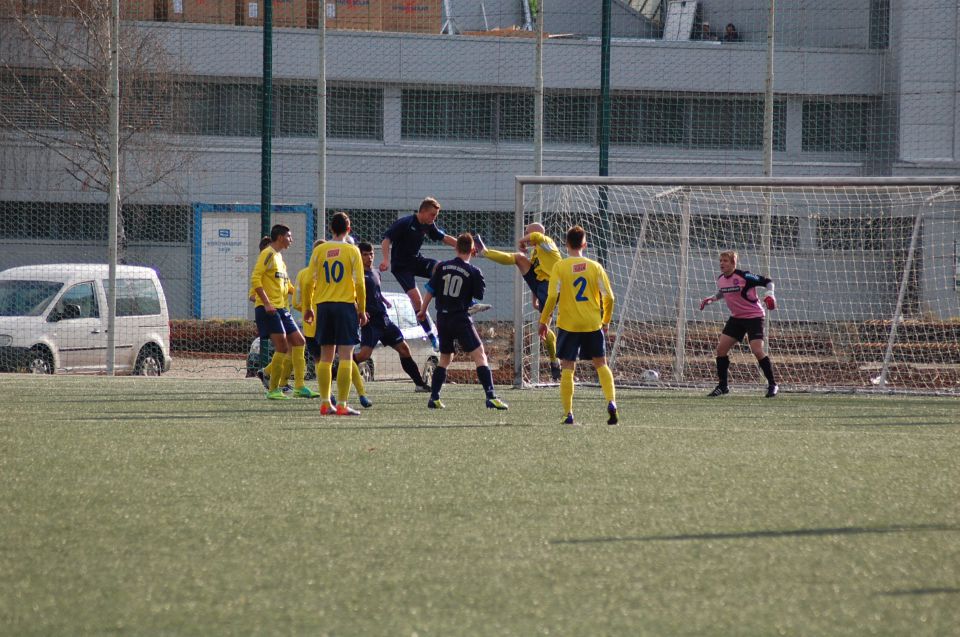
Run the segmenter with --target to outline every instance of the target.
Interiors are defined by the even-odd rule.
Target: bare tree
[[[0,95],[0,126],[40,145],[60,158],[70,177],[83,189],[109,192],[109,148],[110,0],[62,0],[35,4],[41,11],[27,11],[19,0],[0,0]],[[187,120],[182,114],[185,85],[178,78],[176,59],[165,48],[158,30],[125,21],[120,28],[120,210],[117,239],[122,260],[127,242],[124,220],[124,203],[136,201],[146,190],[161,186],[176,191],[194,156],[175,143],[172,134],[184,133]],[[135,206],[128,208],[129,214],[135,214]]]

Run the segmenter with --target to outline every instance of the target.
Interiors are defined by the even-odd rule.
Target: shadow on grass
[[[365,430],[413,430],[420,429],[429,430],[452,429],[462,429],[515,428],[533,427],[535,425],[525,424],[501,423],[473,424],[441,425],[413,424],[409,425],[398,424],[392,425],[365,425],[353,426],[349,417],[343,417],[342,420],[338,419],[338,424],[342,423],[345,427],[327,426],[295,427],[288,427],[278,428],[282,431],[308,431],[312,430],[327,431],[340,430],[344,431]]]
[[[950,594],[960,594],[960,588],[940,587],[938,588],[932,587],[930,588],[924,588],[897,590],[881,592],[874,595],[879,596],[912,596],[927,595]]]
[[[884,534],[937,531],[942,532],[960,532],[960,525],[925,524],[925,525],[897,525],[873,527],[845,527],[779,530],[762,530],[731,533],[710,533],[669,535],[578,538],[550,540],[550,544],[578,544],[624,542],[669,542],[779,538],[861,535],[880,535]]]

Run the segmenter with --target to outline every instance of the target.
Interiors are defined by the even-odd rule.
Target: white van
[[[16,267],[0,272],[0,371],[25,371],[51,374],[55,372],[101,373],[106,370],[109,272],[107,264],[46,264]],[[115,373],[155,376],[169,370],[171,364],[169,315],[166,300],[156,272],[146,267],[119,265],[117,269],[117,303],[115,325]]]

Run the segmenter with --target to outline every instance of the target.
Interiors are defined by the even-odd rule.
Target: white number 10
[[[442,277],[444,282],[444,289],[443,291],[445,296],[455,297],[459,296],[463,281],[462,277],[447,274]]]

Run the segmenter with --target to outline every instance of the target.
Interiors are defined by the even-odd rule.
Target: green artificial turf
[[[375,405],[357,418],[320,418],[316,401],[267,402],[255,381],[6,376],[0,376],[4,407],[0,422],[0,635],[203,635],[236,634],[359,635],[946,635],[960,627],[960,402],[955,398],[787,394],[765,401],[760,389],[715,400],[680,392],[620,391],[621,426],[609,428],[599,389],[577,388],[577,427],[562,426],[558,389],[502,390],[509,412],[486,411],[477,385],[447,386],[443,411],[430,411],[409,384],[373,382],[368,388]]]

